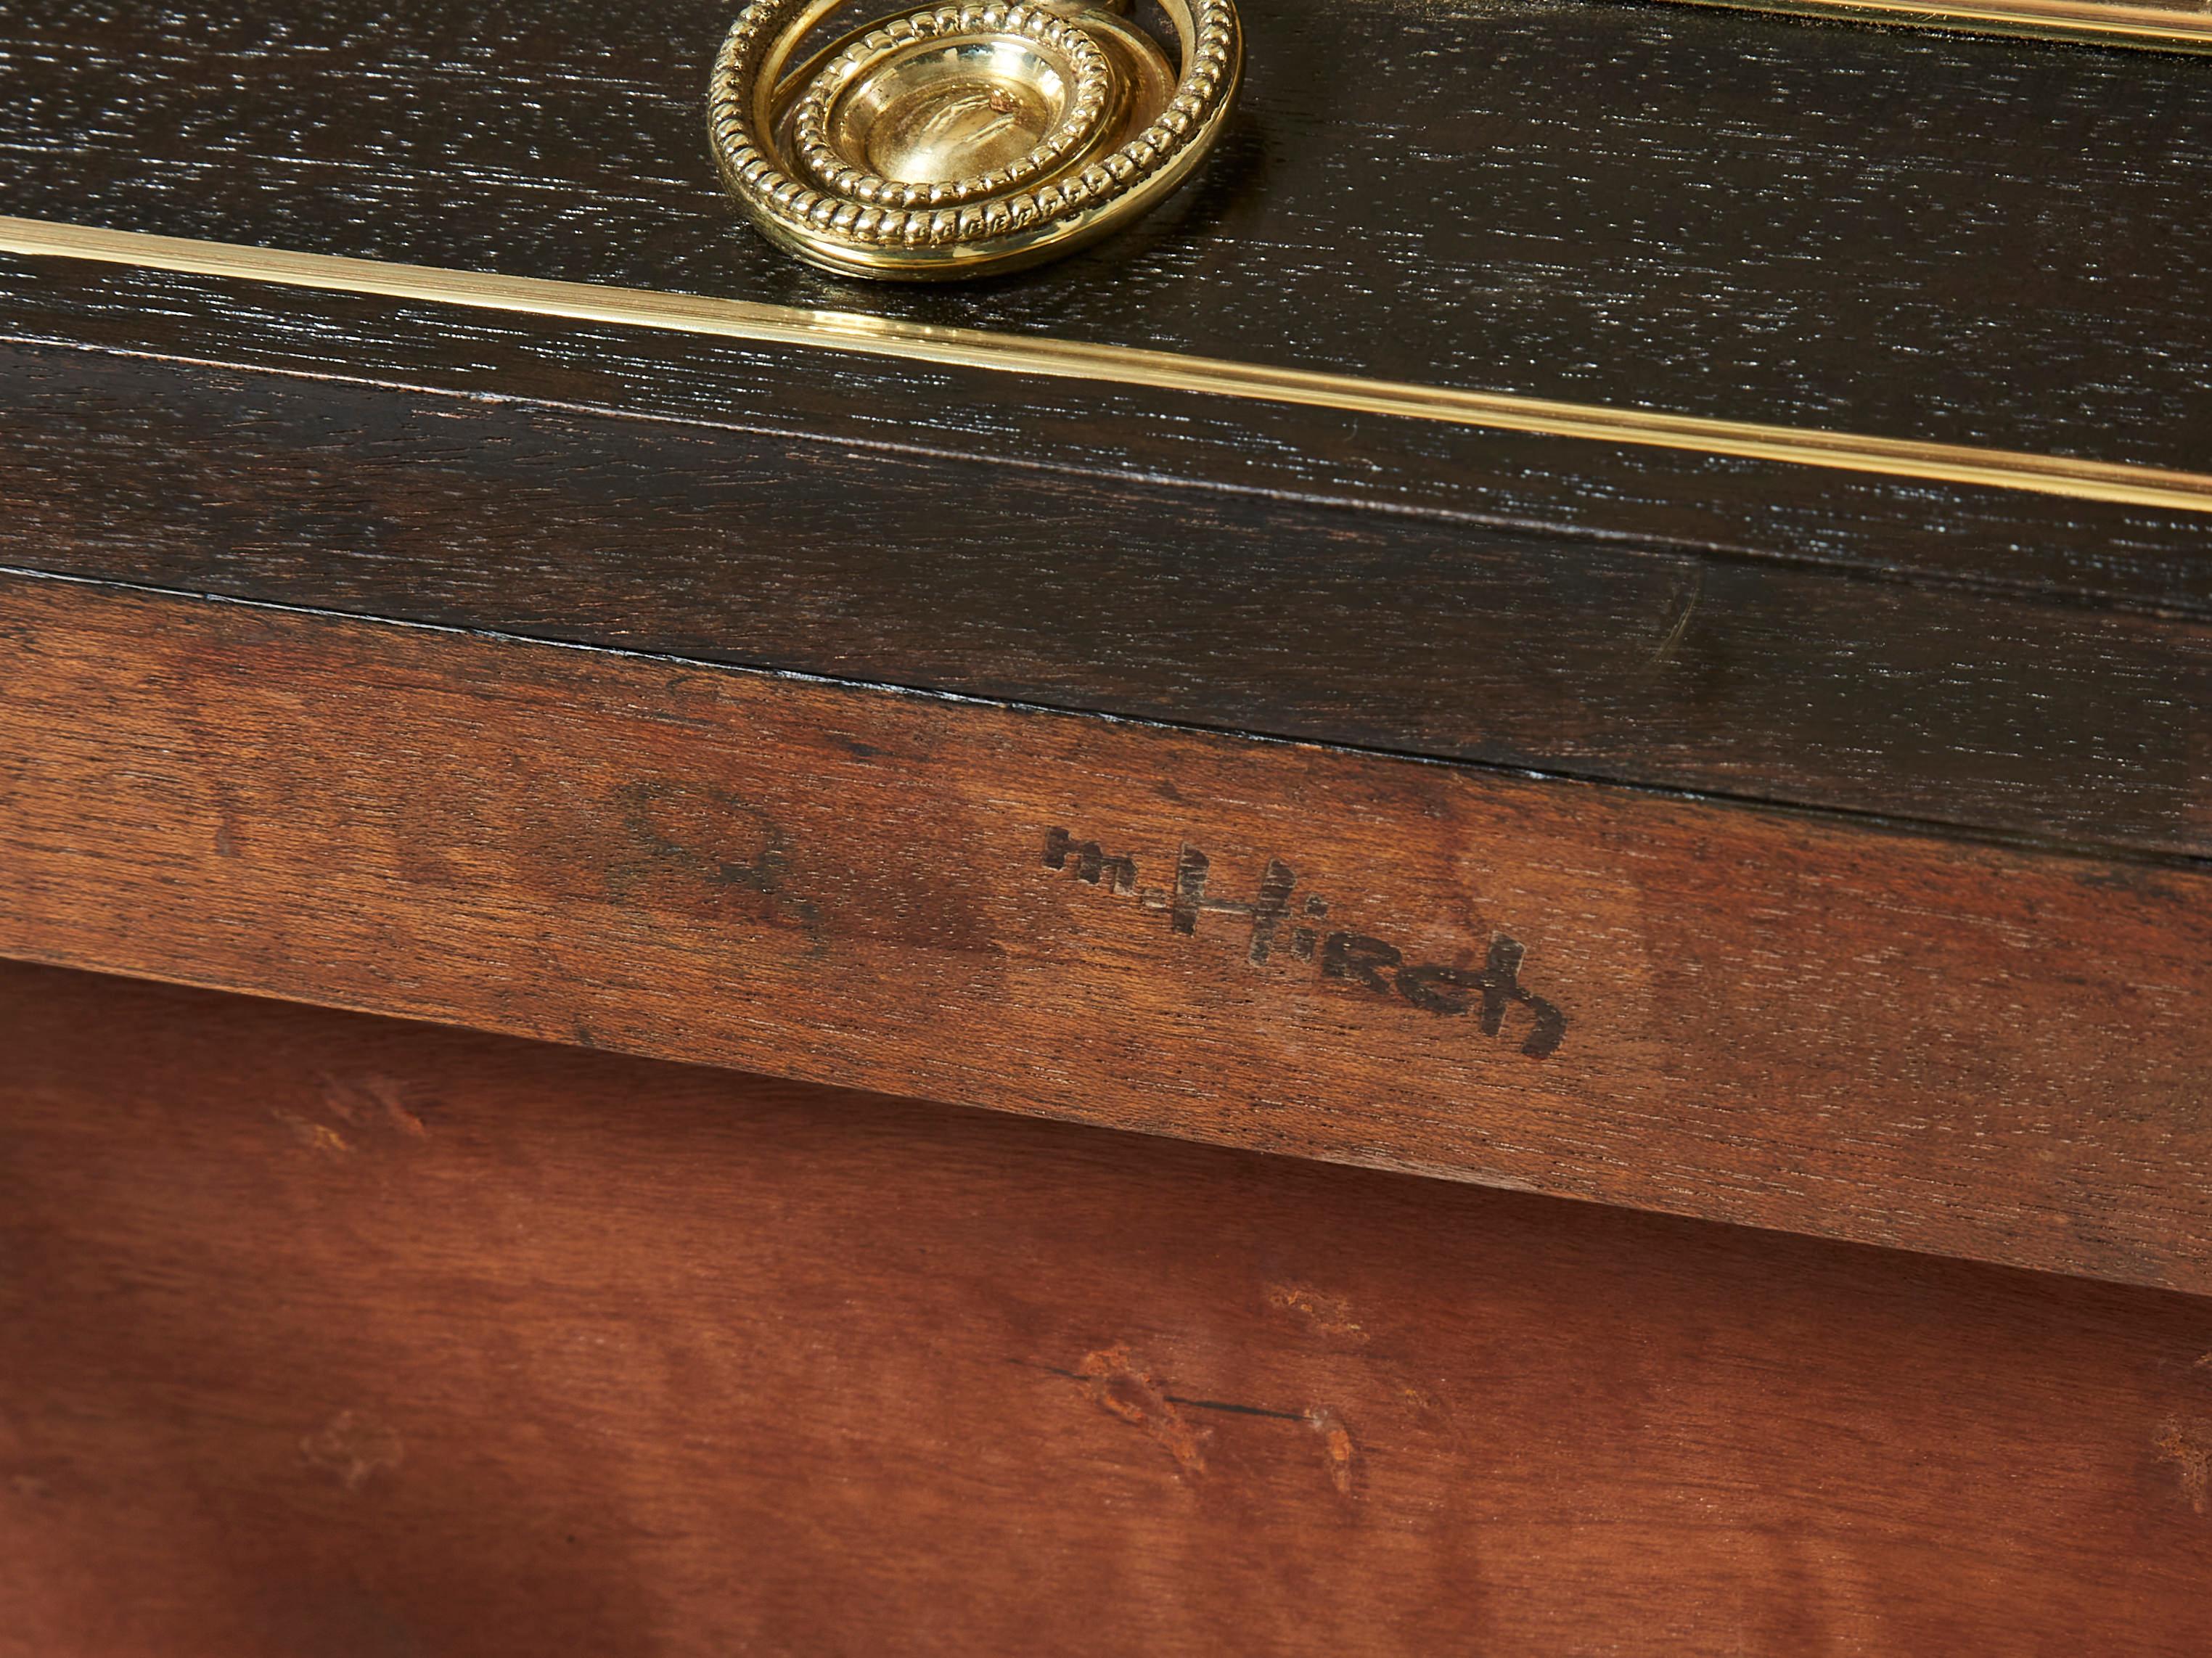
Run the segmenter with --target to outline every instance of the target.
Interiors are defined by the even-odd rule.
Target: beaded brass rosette
[[[724,177],[760,230],[791,253],[842,274],[896,279],[946,279],[1002,270],[1066,253],[1141,215],[1182,184],[1208,150],[1229,112],[1242,70],[1242,34],[1231,0],[1160,0],[1177,38],[1177,61],[1130,18],[1083,0],[941,5],[884,19],[829,43],[794,70],[792,57],[844,0],[757,0],[738,16],[716,60],[710,90],[711,139]]]

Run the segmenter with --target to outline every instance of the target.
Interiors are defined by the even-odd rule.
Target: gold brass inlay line
[[[84,260],[150,270],[594,324],[675,331],[749,343],[781,344],[1033,376],[1107,383],[1843,471],[2189,512],[2212,512],[2212,475],[2024,452],[1695,417],[1390,381],[1016,334],[1004,334],[729,299],[504,276],[198,241],[0,216],[0,252]]]
[[[1929,29],[2036,37],[2111,46],[2187,52],[2212,52],[2212,10],[2125,3],[2106,3],[2105,0],[1937,0],[1936,3],[1918,3],[1914,0],[1688,0],[1695,3]]]

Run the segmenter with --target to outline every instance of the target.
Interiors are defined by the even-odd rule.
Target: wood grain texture
[[[1036,380],[980,370],[920,370],[827,352],[775,351],[611,328],[552,328],[424,305],[395,305],[185,277],[0,257],[0,338],[293,373],[500,398],[546,401],[632,416],[1134,481],[1176,481],[1223,493],[1370,507],[1455,525],[1559,535],[1565,550],[1615,544],[2195,616],[2212,616],[2203,517],[1617,446],[1193,396]]]
[[[505,1658],[515,1653],[1487,1654],[2196,1655],[2211,1554],[2212,1305],[2183,1297],[1916,1258],[16,966],[0,976],[0,1650],[12,1658]]]
[[[2059,1270],[2198,1289],[2212,1284],[2212,1136],[2203,1081],[2212,1064],[2212,914],[2203,876],[2106,860],[2037,854],[1428,763],[803,682],[687,663],[17,579],[1,588],[0,950],[942,1099]]]
[[[2,35],[12,210],[226,239],[526,274],[717,292],[1411,380],[2017,448],[2100,452],[2117,439],[2144,462],[2201,467],[2212,409],[2193,354],[2212,324],[2212,234],[2198,210],[2212,129],[2197,63],[1613,4],[1253,2],[1243,115],[1198,191],[1145,231],[1044,271],[980,288],[921,291],[840,282],[775,255],[736,222],[715,186],[701,129],[706,62],[732,15],[727,0],[571,3],[555,29],[525,0],[320,0],[313,6],[241,0],[181,12],[152,0],[18,0]]]
[[[2094,848],[2204,856],[2212,732],[2204,641],[2212,580],[2198,519],[1547,440],[596,331],[536,328],[439,311],[15,261],[0,270],[0,337],[94,347],[71,367],[21,349],[6,358],[8,560],[31,568],[1400,751]],[[0,25],[0,137],[19,157],[0,207],[313,249],[893,310],[915,318],[1483,385],[2064,448],[2149,429],[2174,443],[2143,458],[2195,465],[2199,218],[2174,208],[2205,138],[2171,64],[2129,58],[2133,125],[2107,120],[2115,57],[1599,4],[1467,12],[1262,4],[1272,64],[1210,181],[1146,231],[1057,270],[963,294],[841,288],[767,254],[727,218],[708,175],[688,56],[720,26],[708,6],[564,14],[564,35],[508,4],[217,8],[185,17],[137,0],[17,8]],[[1569,97],[1637,64],[1642,102],[1603,121],[1560,119]],[[1443,29],[1498,43],[1495,65],[1437,78]],[[338,382],[334,374],[526,400],[494,410]],[[314,374],[313,387],[211,376],[213,361]],[[1771,212],[1778,191],[1811,190],[1820,222]],[[1712,167],[1655,171],[1696,133]],[[1349,82],[1316,100],[1316,64],[1350,58]],[[1566,249],[1534,279],[1539,219]],[[1942,237],[1874,234],[1903,210]],[[588,74],[561,58],[580,38],[596,42]],[[1345,30],[1394,49],[1344,52]]]
[[[708,292],[1536,394],[2201,467],[2209,415],[2199,360],[2212,240],[2197,205],[2212,139],[2191,63],[1615,4],[1395,5],[1255,0],[1244,112],[1200,187],[1143,231],[1044,272],[967,292],[910,293],[835,282],[773,255],[731,219],[700,139],[704,59],[728,17],[725,0],[566,8],[557,31],[521,3],[234,3],[183,13],[143,0],[33,0],[0,21],[0,136],[17,161],[0,188],[8,211],[328,252]],[[159,348],[180,333],[198,354],[390,372],[411,380],[495,379],[487,349],[596,398],[718,420],[793,421],[972,452],[1073,459],[1729,546],[2208,607],[2201,521],[1688,459],[1310,415],[1224,411],[1204,398],[1107,406],[1089,393],[939,381],[951,409],[855,364],[574,333],[534,340],[433,312],[422,318],[253,296],[213,286],[106,277],[85,286],[14,264],[6,305],[14,331]]]
[[[1370,511],[581,414],[535,404],[481,404],[58,350],[0,348],[1,562],[310,606],[1480,762],[1495,765],[2185,855],[2212,855],[2212,632],[2202,624],[1984,593],[1846,580],[1801,567],[1590,544]]]

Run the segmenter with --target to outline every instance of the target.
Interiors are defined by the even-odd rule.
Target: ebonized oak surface
[[[0,338],[556,404],[625,416],[1108,477],[1178,482],[1223,492],[1376,507],[1449,523],[1554,535],[1565,559],[1593,543],[1764,562],[2204,617],[2212,615],[2212,565],[2205,559],[2206,516],[1747,460],[1208,397],[654,335],[649,331],[520,321],[456,310],[0,255]]]
[[[2212,1304],[2185,1297],[1892,1254],[60,972],[0,966],[0,1649],[10,1658],[506,1658],[516,1654],[1374,1655],[2100,1655],[2197,1658],[2212,1555]]]
[[[2201,62],[1586,0],[1468,8],[1265,1],[1250,9],[1254,64],[1243,115],[1200,185],[1144,228],[1066,264],[976,289],[921,292],[835,281],[769,252],[719,197],[701,135],[703,64],[727,18],[725,0],[564,8],[557,29],[525,4],[229,4],[182,14],[144,0],[40,1],[0,19],[0,138],[16,161],[0,191],[4,210],[151,231],[586,281],[660,286],[1505,391],[2203,468],[2212,413],[2202,361],[2212,240],[2196,204],[2212,146]],[[1377,421],[926,374],[560,330],[532,349],[592,400],[703,417],[1326,495],[2160,604],[2211,605],[2199,516],[2100,507]],[[429,349],[395,350],[388,306],[356,318],[285,295],[273,325],[252,295],[212,285],[104,276],[82,288],[18,269],[9,287],[14,332],[137,343],[256,361],[281,359],[444,383],[467,374],[503,331],[434,312]],[[830,408],[806,386],[827,368]]]
[[[729,0],[539,4],[517,0],[237,0],[184,10],[149,0],[18,0],[0,27],[0,133],[14,158],[2,200],[10,212],[331,252],[771,300],[1523,393],[2197,468],[2212,466],[2212,397],[2200,355],[2212,322],[2212,228],[2200,210],[2212,138],[2203,63],[2184,58],[1923,35],[1597,0],[1346,4],[1250,0],[1250,73],[1239,119],[1199,186],[1144,229],[1072,261],[982,288],[920,291],[836,281],[776,255],[737,222],[715,189],[702,131],[704,66],[734,9]]]

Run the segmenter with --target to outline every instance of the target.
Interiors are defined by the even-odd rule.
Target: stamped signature
[[[1519,981],[1525,954],[1523,944],[1500,932],[1491,937],[1485,963],[1480,969],[1411,962],[1388,940],[1326,926],[1331,906],[1323,896],[1299,893],[1296,871],[1278,858],[1267,860],[1251,899],[1225,898],[1212,889],[1212,862],[1204,852],[1187,845],[1181,850],[1169,887],[1141,886],[1135,859],[1127,854],[1109,854],[1094,841],[1079,841],[1065,828],[1053,828],[1045,836],[1042,865],[1165,915],[1173,933],[1194,937],[1203,915],[1232,916],[1247,928],[1246,960],[1257,966],[1282,957],[1315,964],[1319,976],[1401,1000],[1439,1017],[1474,1017],[1486,1036],[1503,1035],[1510,1015],[1527,1027],[1519,1050],[1528,1057],[1543,1059],[1559,1050],[1569,1023],[1558,1005],[1529,990]]]

